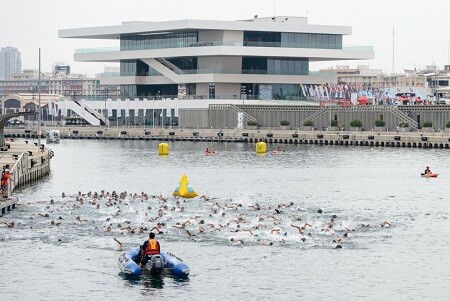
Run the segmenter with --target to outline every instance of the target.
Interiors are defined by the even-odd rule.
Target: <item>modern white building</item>
[[[11,47],[2,47],[0,51],[0,80],[6,80],[11,78],[11,74],[18,73],[22,72],[22,68],[21,55],[17,48]]]
[[[237,101],[244,99],[261,100],[300,100],[305,98],[300,85],[321,85],[337,82],[336,74],[327,74],[310,72],[310,62],[319,61],[366,60],[374,58],[373,48],[369,46],[343,46],[344,36],[351,34],[351,27],[308,24],[307,19],[302,17],[286,17],[258,18],[256,15],[254,19],[234,21],[202,20],[180,20],[160,22],[128,22],[115,26],[68,29],[58,31],[61,38],[104,39],[117,40],[119,46],[110,48],[76,49],[75,60],[82,62],[113,62],[120,63],[120,73],[109,74],[100,80],[100,85],[121,85],[121,98],[174,99],[199,99]]]

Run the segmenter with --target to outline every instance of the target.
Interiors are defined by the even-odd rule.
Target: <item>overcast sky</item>
[[[374,47],[376,59],[368,61],[327,62],[326,66],[333,67],[339,63],[355,67],[359,64],[369,65],[373,68],[382,69],[386,72],[392,72],[392,32],[395,27],[395,71],[400,72],[406,69],[423,68],[427,65],[435,64],[441,67],[449,62],[450,20],[450,2],[445,0],[411,1],[380,0],[376,1],[352,0],[227,0],[223,1],[207,0],[128,0],[124,1],[102,0],[0,0],[0,47],[10,46],[17,47],[21,53],[23,68],[38,69],[38,47],[42,52],[42,71],[50,71],[53,63],[63,62],[72,66],[72,72],[91,75],[103,71],[104,64],[74,62],[73,55],[76,48],[86,48],[118,45],[117,41],[113,42],[100,40],[58,39],[58,29],[64,29],[96,26],[117,25],[125,21],[161,21],[183,19],[236,20],[252,18],[256,14],[261,17],[277,15],[292,16],[307,16],[310,24],[351,26],[354,34],[344,37],[344,45],[369,45]],[[311,64],[311,69],[315,70],[325,65]]]

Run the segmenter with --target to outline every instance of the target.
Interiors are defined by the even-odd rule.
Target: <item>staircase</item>
[[[244,115],[244,120],[246,121],[250,121],[257,122],[257,119],[241,109],[235,105],[230,105],[230,108],[233,112],[238,113],[243,113]]]
[[[109,125],[109,120],[102,114],[95,110],[90,106],[83,100],[79,101],[73,101],[76,103],[87,112],[93,116],[100,121],[100,125]],[[80,116],[84,118],[84,116],[80,115]]]
[[[393,113],[392,114],[399,118],[402,122],[408,123],[412,129],[418,129],[418,124],[415,120],[410,117],[405,113],[401,111],[396,107],[390,106],[389,110]]]
[[[178,74],[170,68],[161,62],[153,58],[148,58],[144,59],[141,59],[142,61],[161,74],[169,79],[174,83],[176,83],[180,82],[179,78],[179,74]],[[173,66],[175,66],[169,62],[165,60],[164,60],[169,66],[169,64]]]
[[[79,101],[74,101],[64,100],[64,104],[65,108],[72,111],[84,119],[91,125],[98,126],[102,124],[102,123],[105,124],[103,116],[97,112],[97,114],[93,113],[92,114],[89,110],[95,111],[89,106],[84,103],[85,107],[83,108]],[[98,116],[103,117],[103,121],[101,122],[100,118],[96,117]]]
[[[174,72],[178,74],[183,74],[183,70],[178,67],[172,63],[163,58],[156,58],[155,60],[157,61],[168,68]]]
[[[317,111],[312,115],[307,118],[303,121],[303,125],[306,121],[313,121],[324,114],[328,111],[330,110],[326,108],[328,107],[323,107],[321,110]]]

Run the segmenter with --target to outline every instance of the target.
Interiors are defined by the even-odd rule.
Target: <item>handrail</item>
[[[243,113],[244,115],[244,120],[250,121],[257,122],[257,119],[243,110],[237,106],[232,104],[210,104],[209,107],[210,109],[221,110],[231,110],[236,113]]]

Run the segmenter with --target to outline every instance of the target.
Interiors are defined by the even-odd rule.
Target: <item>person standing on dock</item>
[[[9,180],[13,181],[12,180],[10,177],[9,169],[9,165],[6,165],[2,173],[1,180],[1,186],[3,197],[4,199],[8,198],[8,186]]]

